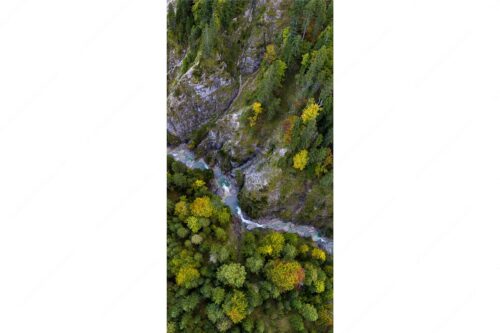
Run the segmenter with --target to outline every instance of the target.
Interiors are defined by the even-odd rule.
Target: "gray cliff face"
[[[227,64],[218,55],[216,64],[211,66],[208,73],[207,66],[200,66],[199,53],[194,63],[184,74],[180,73],[181,66],[183,59],[188,53],[187,49],[175,51],[172,46],[168,51],[167,74],[169,85],[167,108],[167,130],[183,141],[187,140],[191,134],[209,121],[219,119],[230,106],[238,92],[241,75],[244,79],[258,70],[265,52],[266,45],[272,42],[272,36],[277,30],[283,10],[287,7],[284,1],[273,1],[255,0],[249,2],[248,7],[238,23],[239,27],[231,38],[242,47],[235,61],[237,73],[230,74],[227,68]]]
[[[199,68],[197,63],[192,67],[175,82],[168,97],[167,112],[167,121],[168,131],[183,140],[187,139],[188,135],[213,118],[219,116],[227,109],[237,92],[238,88],[238,84],[222,67],[218,67],[211,73],[203,73],[199,76],[196,75]]]
[[[241,117],[248,107],[243,107],[236,110],[225,115],[218,120],[205,138],[197,148],[198,152],[203,153],[210,156],[212,160],[218,160],[219,163],[226,163],[228,167],[237,167],[255,157],[258,149],[255,142],[253,142],[243,127],[247,126],[241,123]],[[224,162],[220,159],[224,157]]]
[[[254,0],[245,13],[246,23],[244,27],[249,31],[249,36],[245,43],[245,46],[238,61],[240,73],[243,75],[249,75],[257,71],[264,56],[266,45],[272,43],[274,34],[282,28],[282,23],[283,11],[289,8],[288,1],[280,1]]]

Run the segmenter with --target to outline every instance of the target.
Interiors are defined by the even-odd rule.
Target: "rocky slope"
[[[186,72],[182,73],[182,63],[188,52],[187,48],[176,49],[176,47],[170,46],[168,54],[169,58],[167,71],[169,80],[167,105],[168,119],[167,130],[183,141],[187,140],[191,134],[210,121],[219,118],[228,108],[238,92],[241,76],[245,77],[257,71],[265,51],[265,47],[274,33],[279,28],[278,23],[282,15],[282,8],[286,8],[286,1],[248,1],[243,15],[236,18],[238,28],[230,37],[234,43],[234,47],[237,52],[237,69],[230,74],[227,63],[220,54],[215,55],[215,63],[208,64],[199,60],[199,54],[194,63]]]
[[[216,67],[212,72],[200,71],[199,64],[195,64],[185,73],[178,78],[168,97],[168,130],[179,138],[183,140],[187,139],[192,132],[198,129],[209,121],[221,115],[228,107],[236,95],[238,88],[237,82],[225,71],[223,67]]]

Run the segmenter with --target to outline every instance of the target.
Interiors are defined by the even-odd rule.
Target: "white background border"
[[[337,333],[362,332],[500,332],[500,242],[500,190],[500,131],[500,47],[498,35],[500,31],[500,1],[405,1],[393,0],[371,1],[351,1],[335,0],[335,328]]]
[[[166,318],[165,224],[166,180],[166,129],[166,5],[164,1],[112,0],[59,1],[3,0],[0,6],[0,332],[165,332]]]

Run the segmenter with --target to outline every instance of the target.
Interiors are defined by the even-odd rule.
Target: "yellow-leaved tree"
[[[283,234],[276,232],[273,231],[268,234],[263,238],[262,242],[263,246],[266,250],[266,252],[262,254],[268,254],[274,257],[278,257],[282,251],[283,247],[284,247],[285,241]],[[270,247],[270,252],[269,250]]]
[[[281,291],[288,291],[293,289],[302,283],[305,277],[305,273],[299,262],[295,261],[290,261],[274,260],[269,263],[266,272],[266,274],[269,280],[273,282]]]
[[[252,107],[254,114],[249,118],[250,126],[251,127],[255,126],[256,123],[259,115],[262,113],[262,106],[260,102],[254,102],[252,106]]]
[[[307,164],[308,160],[308,151],[304,149],[305,150],[302,150],[293,157],[293,166],[294,168],[299,170],[303,170]]]
[[[185,201],[179,201],[175,206],[175,213],[178,217],[182,219],[186,217],[189,213],[189,210],[187,205]]]
[[[312,252],[311,253],[312,258],[322,261],[324,261],[326,260],[326,256],[325,252],[317,248],[313,248]]]
[[[179,271],[176,276],[176,281],[177,285],[184,287],[188,289],[192,288],[196,286],[196,282],[199,278],[200,276],[199,272],[196,268],[189,266],[183,266]]]
[[[204,186],[205,186],[205,181],[201,179],[196,180],[193,184],[193,187],[196,188],[200,188]]]
[[[321,107],[316,103],[315,103],[313,99],[310,99],[308,103],[301,116],[303,122],[305,123],[316,118],[321,110]]]
[[[201,197],[196,198],[190,206],[192,214],[195,216],[200,217],[204,217],[208,218],[212,216],[213,211],[213,207],[209,197],[205,196]]]
[[[264,61],[271,63],[276,59],[276,52],[274,44],[270,44],[266,46],[266,51],[264,55]]]
[[[236,290],[232,294],[230,298],[223,304],[223,309],[225,314],[230,318],[233,323],[238,323],[242,321],[246,317],[247,307],[248,307],[247,300],[245,295],[242,291]]]

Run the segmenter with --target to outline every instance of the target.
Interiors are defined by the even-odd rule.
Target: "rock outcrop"
[[[215,64],[211,65],[208,72],[206,66],[200,65],[199,56],[192,66],[184,73],[180,73],[182,66],[183,58],[189,53],[187,49],[175,51],[172,46],[168,52],[167,75],[169,82],[169,87],[167,107],[167,128],[169,132],[183,141],[187,140],[191,134],[209,121],[219,119],[228,108],[237,94],[239,87],[239,76],[245,77],[254,73],[258,70],[265,52],[266,45],[272,42],[272,36],[277,31],[283,9],[282,1],[271,1],[255,0],[249,2],[244,15],[239,18],[238,28],[231,38],[241,49],[236,60],[237,73],[229,73],[228,66],[218,54]]]
[[[182,140],[186,140],[191,133],[212,119],[221,115],[228,107],[236,95],[238,90],[238,83],[221,67],[216,67],[212,73],[202,73],[198,76],[196,75],[200,70],[197,63],[181,76],[173,86],[168,97],[168,113],[167,115],[168,131]]]

